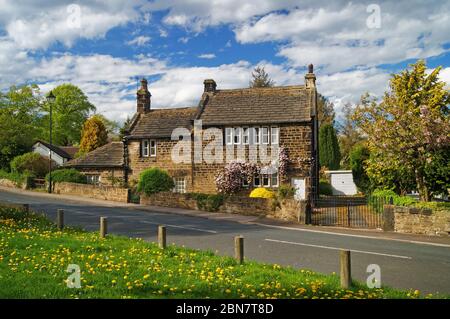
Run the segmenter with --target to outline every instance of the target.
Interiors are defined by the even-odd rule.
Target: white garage
[[[335,171],[325,171],[325,175],[326,174],[330,176],[330,182],[332,187],[333,195],[357,195],[357,188],[353,180],[352,170],[337,170]]]

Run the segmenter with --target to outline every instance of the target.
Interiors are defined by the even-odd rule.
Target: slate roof
[[[82,168],[97,168],[95,167],[108,168],[121,167],[124,165],[123,152],[123,142],[111,142],[88,153],[84,155],[70,161],[63,165],[67,167]]]
[[[135,125],[131,127],[130,135],[133,137],[153,137],[158,138],[167,137],[171,137],[172,131],[176,128],[182,127],[183,128],[191,129],[193,121],[198,111],[198,107],[189,107],[187,108],[159,109],[153,109],[146,113],[139,114],[139,118],[136,119]]]
[[[226,125],[288,123],[310,121],[310,90],[302,85],[297,86],[272,87],[268,88],[253,88],[222,90],[217,90],[209,95],[200,118],[204,125]]]
[[[69,154],[63,147],[59,147],[55,145],[51,144],[48,143],[42,140],[37,140],[34,145],[38,143],[39,143],[46,147],[55,153],[64,158],[68,159],[72,159],[73,157],[73,155]]]
[[[79,148],[80,147],[72,146],[61,146],[60,149],[67,153],[70,157],[70,158],[74,158],[76,153],[78,152]]]

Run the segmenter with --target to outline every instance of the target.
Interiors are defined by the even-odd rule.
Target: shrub
[[[61,182],[66,182],[77,183],[86,184],[87,182],[85,175],[81,174],[80,172],[75,169],[71,168],[73,169],[62,169],[56,170],[51,173],[52,181],[52,182],[56,183]],[[49,175],[51,174],[47,174],[45,178],[45,179],[48,183],[49,180]]]
[[[173,180],[167,172],[167,171],[157,168],[152,168],[144,170],[140,175],[139,180],[137,187],[137,192],[142,192],[148,195],[154,194],[160,192],[169,191],[174,188],[174,184]]]
[[[401,196],[397,194],[391,189],[375,189],[369,198],[369,204],[374,207],[384,203],[389,203],[390,199],[392,198],[393,205],[400,206],[411,206],[417,204],[418,202],[417,200],[411,197],[407,196]]]
[[[211,211],[217,211],[223,203],[224,197],[224,195],[220,194],[210,194],[196,193],[192,193],[188,195],[197,201],[197,205],[200,210]]]
[[[276,197],[275,196],[274,192],[262,187],[258,187],[260,188],[256,188],[250,193],[249,197],[256,198],[267,198],[271,199]]]
[[[21,187],[23,183],[25,183],[27,179],[27,175],[23,174],[20,174],[16,172],[7,172],[3,170],[0,170],[0,179],[6,179],[11,181],[14,182],[17,187]]]
[[[278,195],[277,193],[278,198],[282,200],[287,198],[291,198],[294,197],[295,193],[295,189],[293,186],[289,185],[280,185],[280,186],[278,189]]]
[[[332,188],[331,184],[326,180],[325,179],[321,179],[319,182],[319,194],[321,195],[325,195],[329,196],[333,195]]]
[[[48,173],[49,169],[49,160],[41,155],[33,152],[29,152],[22,155],[17,156],[12,160],[10,164],[11,168],[11,171],[16,173],[23,174],[25,173],[34,175],[34,176],[42,178]],[[55,167],[57,165],[52,161],[52,167]]]

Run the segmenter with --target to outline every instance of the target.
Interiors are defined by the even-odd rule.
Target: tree
[[[52,134],[53,144],[64,146],[77,144],[80,140],[83,124],[89,116],[90,113],[96,110],[95,106],[88,101],[88,99],[81,89],[72,84],[62,84],[53,89],[52,91],[56,98],[56,99],[52,106],[52,120],[53,130]],[[49,120],[49,107],[48,103],[43,103],[43,110],[46,114],[42,119],[43,125],[48,126]],[[43,138],[49,141],[49,131],[44,129]]]
[[[354,181],[358,189],[359,190],[364,193],[369,193],[371,189],[371,185],[370,180],[366,172],[365,167],[365,162],[369,159],[370,153],[368,148],[364,143],[359,143],[354,146],[349,155],[350,167],[351,168]]]
[[[102,121],[107,131],[109,140],[117,141],[121,140],[119,133],[119,129],[120,127],[118,122],[109,119],[104,116],[105,115],[99,114],[95,114],[96,117]]]
[[[249,84],[250,88],[267,87],[273,87],[275,83],[269,76],[266,72],[264,66],[262,67],[258,66],[256,67],[255,67],[252,73],[252,79]]]
[[[122,126],[119,131],[119,136],[121,141],[125,135],[127,130],[128,130],[130,125],[131,125],[131,120],[129,116],[127,116],[127,118]]]
[[[378,162],[368,161],[368,168],[377,171],[381,171],[387,167],[396,167],[398,171],[414,176],[415,183],[422,201],[429,201],[437,190],[433,185],[435,184],[430,177],[430,164],[434,163],[440,167],[444,164],[444,169],[433,169],[434,174],[444,170],[448,165],[448,160],[438,160],[439,155],[450,146],[450,123],[449,116],[450,92],[445,89],[445,83],[439,80],[440,66],[427,75],[426,66],[424,60],[419,60],[408,69],[393,75],[390,81],[389,91],[385,93],[381,104],[374,101],[360,105],[354,117],[363,131],[368,137],[368,145],[370,150],[377,158]],[[446,176],[432,176],[441,182]]]
[[[78,155],[81,155],[92,151],[97,148],[102,146],[108,143],[108,136],[106,128],[101,119],[96,115],[94,115],[85,122],[83,126],[82,137],[80,143],[80,147]]]
[[[49,169],[49,158],[43,156],[37,153],[33,152],[29,152],[15,157],[10,163],[11,171],[16,173],[23,174],[31,174],[36,177],[43,178],[48,173]],[[58,165],[52,160],[52,168],[54,168]]]
[[[335,117],[334,104],[331,102],[326,98],[320,94],[318,94],[317,101],[317,116],[319,124],[319,127],[326,124],[330,124],[334,125],[335,119]]]
[[[363,140],[363,138],[358,128],[356,122],[352,118],[354,113],[354,109],[350,103],[346,103],[343,108],[343,120],[339,126],[339,142],[341,153],[341,166],[345,168],[350,168],[350,153],[354,146]]]
[[[33,143],[40,131],[38,122],[39,118],[39,109],[40,105],[39,90],[38,86],[34,85],[28,85],[20,87],[11,87],[7,93],[0,93],[0,168],[9,170],[10,162],[13,158],[30,150]]]
[[[326,124],[321,127],[319,131],[319,155],[320,165],[327,168],[332,169],[339,169],[340,157],[341,157],[339,147],[335,130],[331,124]]]

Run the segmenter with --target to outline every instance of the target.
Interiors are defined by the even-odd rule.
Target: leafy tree
[[[119,131],[119,136],[121,141],[122,139],[125,135],[126,130],[128,129],[131,124],[131,118],[127,116],[127,118],[122,126]]]
[[[52,105],[52,122],[53,130],[52,134],[53,144],[64,146],[77,144],[80,140],[83,124],[89,116],[90,113],[96,110],[95,106],[88,101],[88,99],[81,89],[72,84],[62,84],[53,89],[52,91],[56,98],[55,102]],[[44,102],[43,107],[45,114],[42,120],[43,121],[43,125],[48,126],[49,120],[49,104]],[[49,141],[49,131],[44,129],[43,138]]]
[[[249,86],[253,88],[262,87],[273,87],[275,83],[269,76],[264,67],[256,66],[258,67],[255,67],[252,73],[252,79],[249,84]]]
[[[430,174],[430,162],[440,166],[448,167],[448,159],[443,161],[437,160],[438,155],[450,146],[450,125],[449,116],[450,92],[445,89],[445,83],[439,80],[440,66],[427,75],[426,66],[424,60],[419,60],[408,69],[392,76],[389,91],[385,93],[381,103],[372,102],[359,106],[354,118],[358,121],[361,128],[368,137],[368,145],[370,150],[379,161],[368,161],[368,169],[380,172],[387,168],[398,168],[397,172],[414,176],[416,186],[422,201],[430,201],[434,192],[440,191],[442,187],[435,188],[435,182],[430,180],[430,176],[438,174],[441,169],[431,169],[435,174]],[[433,176],[433,178],[441,181],[445,180],[445,176]]]
[[[100,114],[95,114],[96,117],[102,121],[106,129],[108,134],[108,138],[111,140],[118,141],[120,140],[119,130],[120,128],[119,123],[113,120],[107,119],[104,115]]]
[[[320,94],[318,94],[317,101],[317,116],[319,124],[319,127],[326,124],[330,124],[334,125],[335,119],[335,117],[334,104],[331,102],[326,98]]]
[[[40,105],[39,90],[38,86],[34,85],[28,85],[20,87],[11,87],[7,93],[0,93],[0,168],[9,170],[10,162],[13,158],[30,150],[35,138],[39,135],[39,109]]]
[[[361,133],[357,126],[356,122],[352,118],[354,113],[354,109],[351,104],[348,103],[343,106],[343,120],[339,126],[339,142],[341,153],[341,166],[345,168],[351,168],[350,159],[350,153],[354,146],[363,140]]]
[[[354,146],[349,155],[350,165],[355,183],[359,190],[364,193],[369,193],[371,189],[371,185],[370,180],[365,170],[365,161],[369,160],[370,154],[368,147],[365,144],[361,143]]]
[[[326,124],[321,127],[319,131],[319,157],[320,165],[326,167],[330,169],[339,169],[340,157],[340,152],[336,134],[335,130],[331,124]]]
[[[101,119],[98,115],[94,115],[85,122],[83,126],[82,137],[80,143],[80,147],[78,155],[84,154],[92,151],[99,147],[100,147],[108,143],[108,139],[107,132],[106,128]]]
[[[31,174],[37,177],[45,177],[49,170],[49,159],[37,153],[31,152],[22,155],[16,156],[10,163],[12,172],[22,174],[26,173]],[[52,168],[56,167],[56,163],[52,160]]]

